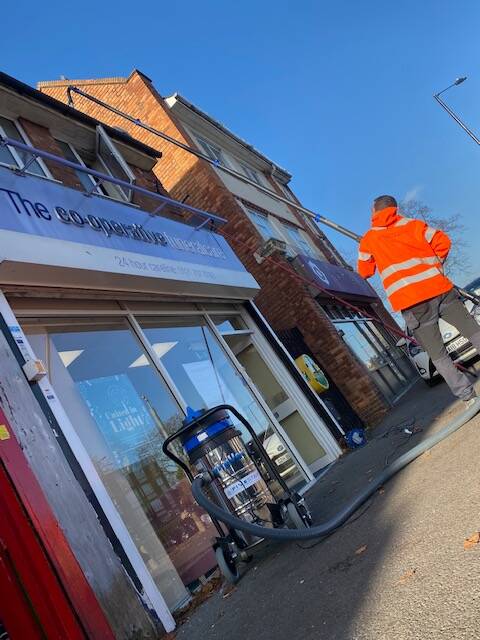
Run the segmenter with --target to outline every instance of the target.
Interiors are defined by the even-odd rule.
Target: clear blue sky
[[[480,218],[478,214],[480,150],[436,104],[431,95],[449,84],[458,75],[470,76],[467,82],[447,93],[448,101],[479,132],[480,74],[478,36],[480,5],[477,0],[371,0],[231,1],[219,0],[164,2],[146,0],[137,4],[111,0],[70,3],[54,1],[41,3],[31,1],[10,3],[3,15],[0,49],[3,70],[28,83],[57,78],[62,74],[74,78],[127,75],[135,66],[151,77],[162,95],[178,91],[249,141],[293,174],[292,186],[306,205],[361,233],[367,227],[372,196],[389,192],[403,198],[409,193],[429,204],[439,214],[461,213],[469,230],[473,271],[465,274],[462,284],[472,275],[480,275]],[[354,249],[353,243],[333,234],[332,239],[350,254]]]

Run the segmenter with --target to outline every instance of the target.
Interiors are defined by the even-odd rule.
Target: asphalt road
[[[199,607],[177,631],[177,640],[324,640],[480,640],[480,543],[465,551],[464,540],[480,530],[479,496],[480,416],[403,470],[378,493],[365,511],[361,510],[349,523],[326,540],[310,549],[311,543],[270,544],[250,565],[235,589],[227,595],[221,590]],[[420,382],[389,415],[382,425],[371,433],[369,446],[343,457],[309,493],[316,523],[326,519],[359,487],[368,482],[385,464],[443,425],[463,408],[452,399],[444,383],[430,390]],[[422,431],[409,437],[402,430],[413,422]]]

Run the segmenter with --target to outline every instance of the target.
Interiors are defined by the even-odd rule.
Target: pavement
[[[480,640],[480,546],[475,535],[480,529],[478,470],[480,451],[480,414],[461,429],[401,471],[340,529],[322,542],[270,544],[257,555],[233,590],[225,585],[194,611],[176,631],[177,640],[383,640]],[[316,523],[326,520],[358,490],[390,462],[442,426],[462,411],[461,403],[455,401],[444,383],[430,389],[420,381],[388,415],[381,425],[370,432],[368,445],[341,458],[307,495]],[[404,430],[422,430],[409,436]],[[473,535],[472,542],[464,544]]]

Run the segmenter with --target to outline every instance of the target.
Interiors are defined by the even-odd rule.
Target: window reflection
[[[196,316],[189,318],[139,318],[140,324],[150,342],[154,344],[175,343],[175,347],[165,353],[161,358],[162,364],[168,372],[182,396],[190,407],[196,410],[209,408],[221,404],[231,404],[246,418],[262,441],[270,457],[281,464],[280,472],[285,472],[285,480],[292,484],[301,480],[301,475],[285,444],[272,425],[263,409],[253,395],[245,380],[225,353],[203,318]],[[233,319],[226,324],[218,318],[218,325],[228,331],[244,325]],[[241,423],[233,419],[245,442],[249,442],[251,437]]]
[[[53,324],[28,336],[33,347],[46,362],[52,384],[87,450],[157,584],[170,607],[178,606],[187,596],[183,584],[190,584],[216,565],[210,544],[216,533],[209,517],[194,503],[188,482],[179,468],[163,454],[161,447],[165,437],[181,425],[183,414],[126,324],[120,320],[103,320],[101,326],[71,322],[68,327]],[[174,342],[156,347],[158,354],[166,353],[174,348]]]

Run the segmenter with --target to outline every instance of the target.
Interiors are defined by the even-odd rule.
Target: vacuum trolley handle
[[[166,438],[162,445],[162,449],[163,453],[183,469],[190,481],[193,481],[194,477],[187,465],[170,450],[169,445],[175,440],[191,430],[193,426],[206,419],[218,411],[225,410],[231,412],[243,425],[247,430],[257,447],[259,453],[263,461],[271,473],[273,477],[277,479],[284,491],[289,492],[288,488],[285,482],[275,467],[274,464],[266,452],[259,438],[252,427],[239,411],[231,405],[226,404],[222,404],[209,409],[186,425],[183,426],[174,433]]]

